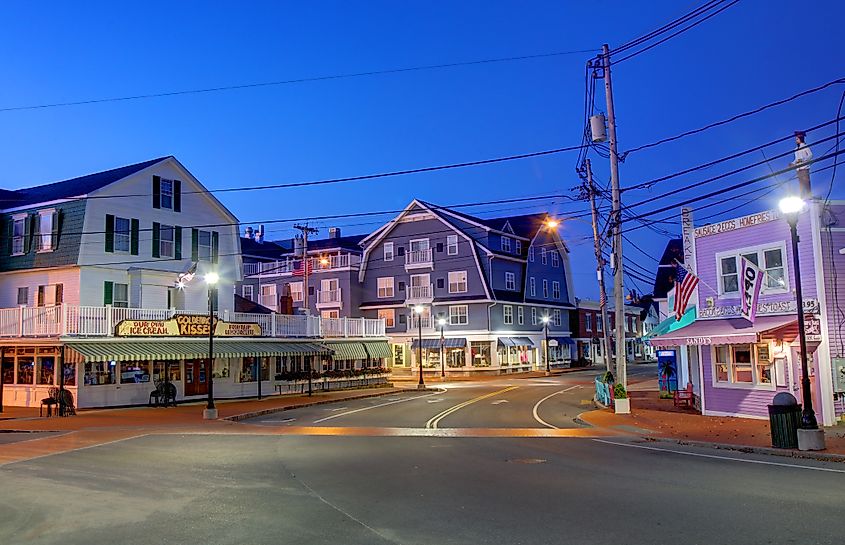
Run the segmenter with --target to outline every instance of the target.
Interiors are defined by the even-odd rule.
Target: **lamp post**
[[[422,305],[414,305],[413,310],[417,317],[418,329],[418,352],[417,357],[419,369],[419,376],[418,389],[425,389],[424,377],[423,377],[422,354],[422,326],[421,322],[423,313],[426,308]]]
[[[213,350],[214,328],[214,310],[213,299],[216,292],[216,285],[219,280],[219,276],[216,272],[212,271],[205,275],[204,279],[208,287],[208,302],[209,324],[209,368],[207,372],[208,389],[207,394],[207,404],[206,408],[203,412],[203,419],[217,419],[217,410],[214,403],[213,384],[213,368],[214,354]]]
[[[545,375],[548,376],[550,375],[549,347],[548,331],[548,327],[550,319],[548,315],[544,315],[541,319],[543,324],[544,329],[545,345],[545,362],[546,366]]]
[[[443,318],[438,318],[438,324],[440,327],[440,351],[441,373],[441,379],[445,378],[445,371],[444,348],[445,339],[444,336],[444,327],[447,321]]]
[[[812,403],[812,398],[807,359],[807,352],[800,263],[798,251],[798,245],[799,239],[797,231],[798,215],[805,208],[805,203],[800,197],[792,196],[781,199],[779,206],[790,227],[791,240],[797,309],[799,336],[799,355],[802,373],[802,391],[803,405],[801,422],[799,432],[799,450],[819,450],[824,449],[824,431],[819,429]]]

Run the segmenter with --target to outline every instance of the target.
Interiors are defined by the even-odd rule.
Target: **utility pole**
[[[625,331],[624,299],[621,218],[621,197],[619,177],[615,115],[613,99],[609,47],[605,43],[602,48],[602,62],[605,87],[610,155],[610,168],[612,192],[612,209],[610,223],[613,234],[613,241],[612,262],[614,274],[614,286],[616,365],[616,381],[627,387]]]
[[[588,157],[585,161],[587,184],[586,192],[589,198],[591,207],[593,236],[594,238],[594,248],[597,264],[597,279],[599,284],[600,296],[600,308],[602,324],[602,340],[605,353],[605,358],[606,367],[609,372],[612,369],[611,358],[612,351],[609,331],[610,325],[608,318],[606,293],[604,279],[604,267],[606,263],[602,255],[601,240],[599,235],[597,209],[595,199],[595,189],[592,174],[590,159]]]
[[[303,307],[304,305],[306,315],[310,315],[309,282],[310,271],[308,253],[308,234],[318,234],[318,229],[309,227],[307,224],[295,224],[293,228],[301,231],[303,240],[302,262],[303,270]]]

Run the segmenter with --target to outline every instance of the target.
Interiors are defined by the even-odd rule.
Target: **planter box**
[[[630,414],[630,401],[629,397],[624,399],[614,399],[614,409],[616,414]]]

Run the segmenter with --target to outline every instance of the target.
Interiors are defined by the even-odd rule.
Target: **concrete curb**
[[[239,414],[221,418],[218,420],[236,422],[260,416],[317,405],[377,397],[399,393],[406,391],[432,391],[431,389],[419,390],[414,390],[397,388],[391,391],[385,392],[358,394],[346,397],[320,400],[292,405],[271,408]]]
[[[727,450],[748,453],[762,454],[799,459],[810,459],[820,461],[845,463],[845,455],[824,453],[815,451],[800,451],[792,449],[780,449],[769,447],[763,447],[720,443],[690,440],[681,439],[666,437],[661,437],[641,436],[632,434],[647,442],[659,442],[672,443],[684,446],[690,446],[711,448],[721,450]]]

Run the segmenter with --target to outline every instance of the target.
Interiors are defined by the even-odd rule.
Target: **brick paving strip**
[[[22,432],[34,436],[30,439],[0,445],[0,465],[102,445],[151,434],[198,433],[260,433],[269,434],[272,430],[236,424],[240,420],[277,412],[321,404],[395,394],[409,391],[402,388],[386,387],[318,393],[313,395],[271,396],[260,400],[221,400],[216,403],[220,418],[214,421],[202,420],[203,403],[191,403],[169,408],[134,407],[117,409],[81,410],[76,416],[60,418],[40,418],[36,409],[8,407],[0,419],[0,430],[8,432]],[[58,431],[70,432],[59,435],[35,433]]]

